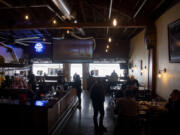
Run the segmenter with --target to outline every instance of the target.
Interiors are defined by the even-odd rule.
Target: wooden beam
[[[153,11],[151,17],[153,21],[154,19],[154,21],[166,11],[174,5],[180,1],[178,0],[166,0],[164,1],[163,1],[159,4],[161,5],[157,5],[160,7],[158,7],[154,10]]]
[[[60,23],[55,25],[51,24],[42,24],[38,25],[36,24],[30,25],[32,24],[15,25],[11,27],[9,27],[6,25],[0,25],[0,31],[15,30],[19,30],[30,29],[28,30],[35,29],[65,29],[82,28],[89,29],[96,28],[100,29],[103,28],[103,29],[108,27],[111,28],[117,29],[118,28],[143,28],[147,25],[143,24],[125,24],[119,25],[115,27],[110,24],[106,23],[76,23],[78,24],[72,23]]]
[[[94,22],[98,21],[96,19],[96,15],[94,7],[92,11],[93,13]]]
[[[79,1],[80,5],[80,9],[83,16],[83,18],[84,22],[88,22],[87,21],[85,13],[83,0],[81,0]]]

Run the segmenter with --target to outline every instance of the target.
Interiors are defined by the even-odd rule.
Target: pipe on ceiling
[[[0,42],[0,46],[1,46],[7,49],[7,51],[8,49],[14,61],[15,62],[16,62],[17,64],[18,60],[17,56],[13,48],[7,45],[2,42]]]
[[[70,11],[66,5],[63,1],[64,0],[52,0],[53,2],[63,14],[66,20],[67,17],[68,20],[72,20],[73,18],[70,13]]]
[[[63,14],[65,18],[63,19],[67,19],[66,18],[71,21],[72,20],[75,18],[71,15],[70,11],[66,5],[63,0],[52,0],[52,1],[59,9]],[[82,28],[78,28],[78,31],[83,35],[85,35],[85,33],[83,29]]]
[[[140,7],[139,8],[134,15],[133,18],[135,18],[143,7],[147,1],[148,0],[144,0]]]
[[[109,20],[111,18],[112,6],[113,0],[110,1],[109,14]]]
[[[109,15],[108,18],[109,16],[109,21],[111,17],[112,7],[113,0],[110,0]],[[106,32],[108,36],[109,29],[107,26],[107,31]]]

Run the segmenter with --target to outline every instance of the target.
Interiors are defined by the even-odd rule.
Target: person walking
[[[105,95],[105,91],[103,87],[102,81],[99,78],[95,83],[91,90],[90,97],[92,101],[93,111],[94,109],[94,114],[93,118],[95,130],[96,131],[100,130],[101,131],[105,132],[108,130],[104,127],[103,123],[104,115],[104,107]],[[100,113],[99,122],[99,126],[98,123],[98,113]]]

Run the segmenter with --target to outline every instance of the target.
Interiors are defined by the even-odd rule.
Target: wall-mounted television
[[[41,43],[37,43],[32,45],[31,45],[28,50],[29,55],[30,53],[30,58],[33,59],[52,59],[52,44],[45,44]]]
[[[92,39],[83,40],[75,39],[68,39],[66,40],[53,40],[53,62],[70,62],[74,63],[87,62],[92,62],[94,46],[95,45],[95,41]]]

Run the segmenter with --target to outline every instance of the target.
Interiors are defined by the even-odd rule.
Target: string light
[[[108,49],[106,49],[105,51],[107,54],[108,50]]]
[[[113,19],[113,26],[117,26],[117,20],[115,19]]]

